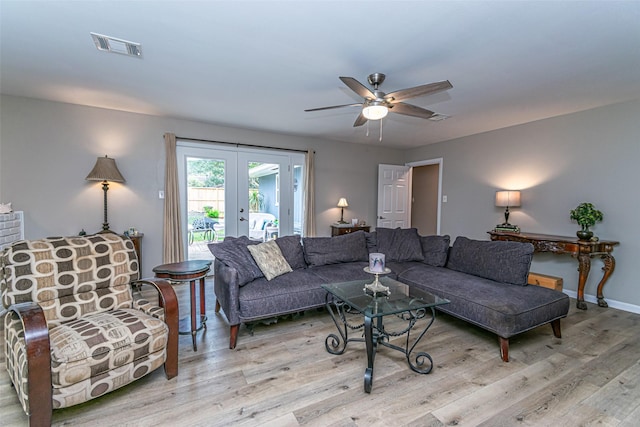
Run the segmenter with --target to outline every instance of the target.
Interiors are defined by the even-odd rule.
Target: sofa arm
[[[13,306],[8,307],[5,319],[5,337],[9,336],[9,328],[16,329],[10,333],[15,337],[24,340],[24,347],[26,362],[26,378],[20,378],[20,373],[11,372],[12,380],[25,411],[29,417],[30,425],[50,425],[53,407],[52,398],[51,353],[48,327],[43,311],[40,306],[32,302],[11,305]],[[14,358],[15,354],[6,354],[8,368],[10,363],[13,368],[20,370],[20,366],[16,366],[20,361],[14,359],[11,363],[8,358]],[[8,352],[21,347],[6,343]],[[26,401],[21,397],[26,395]]]
[[[165,373],[168,379],[170,379],[178,375],[178,346],[179,314],[178,301],[174,289],[167,280],[154,278],[143,279],[132,282],[131,284],[136,286],[149,285],[155,288],[158,293],[160,307],[163,309],[163,320],[167,325],[169,330],[167,346],[167,358],[165,364]],[[162,318],[156,307],[144,300],[139,300],[135,307],[148,314],[158,318]]]
[[[214,289],[217,304],[221,307],[230,325],[236,325],[240,324],[239,291],[238,273],[236,269],[227,265],[216,259],[214,262]]]

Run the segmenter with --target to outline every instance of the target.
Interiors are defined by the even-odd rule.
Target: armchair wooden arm
[[[154,278],[152,279],[143,279],[132,282],[132,285],[140,286],[141,285],[148,285],[152,286],[157,290],[159,297],[159,305],[164,308],[165,323],[168,325],[169,333],[167,347],[167,358],[164,365],[165,373],[168,380],[178,375],[178,342],[179,320],[179,312],[178,301],[174,289],[167,280]]]
[[[51,361],[50,345],[48,328],[44,313],[40,306],[31,302],[12,305],[7,309],[11,316],[16,316],[20,319],[24,331],[28,376],[28,387],[27,392],[29,405],[29,426],[51,426],[53,405],[52,400]]]

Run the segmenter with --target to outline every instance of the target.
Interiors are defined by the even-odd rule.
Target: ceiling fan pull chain
[[[364,136],[368,137],[369,135],[369,120],[367,120],[366,125],[366,135]]]
[[[383,120],[381,118],[380,120],[380,128],[379,137],[379,141],[382,142],[383,134],[383,123],[382,125]]]

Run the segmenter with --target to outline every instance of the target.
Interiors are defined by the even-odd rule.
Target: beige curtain
[[[315,194],[314,190],[315,186],[314,178],[315,174],[314,165],[314,161],[315,152],[312,150],[308,150],[306,154],[306,162],[305,169],[306,173],[305,182],[305,222],[304,220],[305,225],[304,236],[308,237],[312,237],[316,236],[315,214]]]
[[[184,252],[182,230],[181,225],[179,187],[177,169],[176,136],[171,133],[165,133],[164,137],[165,141],[166,156],[165,179],[165,191],[163,233],[163,263],[172,263],[184,261]]]

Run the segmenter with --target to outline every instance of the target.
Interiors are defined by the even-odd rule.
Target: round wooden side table
[[[190,260],[182,262],[163,264],[153,268],[156,277],[171,280],[169,281],[182,283],[189,282],[190,284],[191,330],[180,330],[179,333],[184,335],[191,334],[194,351],[197,351],[196,335],[198,331],[206,328],[205,289],[205,278],[210,269],[211,260]],[[197,324],[196,301],[196,283],[199,279],[200,307],[200,325]]]

